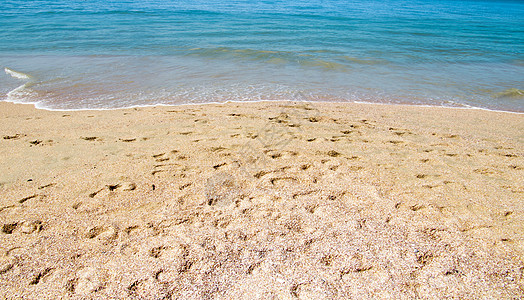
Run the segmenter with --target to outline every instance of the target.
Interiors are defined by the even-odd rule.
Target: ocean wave
[[[35,97],[37,93],[31,89],[29,88],[33,85],[31,83],[27,83],[25,84],[20,86],[14,89],[7,93],[7,101],[16,102],[34,102],[30,100],[34,98],[36,98]]]
[[[9,68],[5,67],[4,69],[6,74],[7,74],[14,78],[21,79],[31,79],[31,76],[27,74],[17,71],[13,70]]]
[[[244,48],[246,49],[240,49],[228,47],[217,47],[213,48],[192,48],[185,50],[179,50],[185,52],[185,56],[200,57],[208,59],[229,59],[247,61],[254,61],[272,64],[293,64],[304,67],[311,67],[318,68],[329,71],[348,71],[352,66],[359,65],[384,65],[389,63],[388,61],[364,57],[355,57],[340,55],[335,51],[327,49],[306,50],[299,52],[270,50],[256,49]]]
[[[325,59],[323,55],[313,55],[317,54],[332,53],[328,50],[320,50],[300,52],[250,49],[238,49],[226,47],[217,47],[215,48],[193,48],[186,50],[186,55],[211,59],[227,59],[255,61],[272,64],[293,64],[305,67],[312,67],[327,70],[346,71],[350,68],[347,62],[367,64],[380,62],[371,62],[354,60],[338,59]]]
[[[496,93],[495,96],[497,98],[513,98],[524,99],[524,90],[522,90],[515,88],[511,88],[499,93]]]
[[[6,101],[17,102],[32,102],[30,99],[32,99],[36,96],[36,92],[29,88],[34,84],[33,77],[25,73],[18,71],[5,67],[4,69],[6,74],[7,74],[14,78],[22,80],[28,80],[25,83],[10,91],[6,94],[7,98]]]
[[[386,62],[382,60],[370,58],[362,58],[347,56],[340,56],[340,58],[353,64],[362,65],[375,65],[386,64]]]

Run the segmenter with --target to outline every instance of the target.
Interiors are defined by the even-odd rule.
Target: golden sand
[[[524,115],[476,110],[404,106],[322,103],[263,102],[144,108],[106,111],[42,111],[27,105],[0,103],[0,298],[15,299],[126,299],[323,299],[410,298],[503,299],[524,297]]]

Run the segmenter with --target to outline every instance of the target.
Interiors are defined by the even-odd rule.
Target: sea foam
[[[4,69],[6,73],[7,74],[14,78],[21,79],[31,79],[31,76],[27,74],[17,71],[13,70],[9,68],[5,67]]]
[[[5,67],[4,69],[6,73],[12,77],[17,79],[26,80],[25,83],[10,91],[6,94],[7,98],[6,100],[17,103],[19,102],[23,102],[31,98],[35,93],[34,91],[29,88],[34,84],[32,80],[33,79],[30,75]]]

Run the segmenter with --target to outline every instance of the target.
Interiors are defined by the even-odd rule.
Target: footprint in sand
[[[300,167],[301,170],[305,170],[309,169],[312,165],[310,164],[302,164]]]
[[[3,139],[6,140],[11,140],[11,139],[15,140],[21,138],[19,137],[27,136],[24,134],[17,134],[19,133],[12,135],[7,135],[3,136]]]
[[[76,272],[76,277],[70,280],[69,281],[66,286],[66,290],[72,293],[79,294],[84,296],[97,291],[103,289],[107,282],[109,278],[107,271],[100,269],[92,267],[87,267],[81,269]]]
[[[488,168],[477,168],[479,169],[474,169],[473,172],[484,175],[494,175],[498,173],[498,172],[492,169]]]
[[[226,206],[232,203],[239,193],[235,178],[231,175],[226,173],[218,173],[210,178],[209,177],[206,183],[205,195],[206,203],[211,206]]]
[[[40,140],[35,140],[28,142],[32,145],[38,145],[42,143],[44,141]]]
[[[127,291],[129,295],[137,298],[138,299],[165,299],[172,298],[166,286],[162,284],[152,277],[152,278],[143,279],[134,281],[127,287]]]
[[[38,189],[42,190],[43,189],[54,186],[55,185],[57,184],[55,183],[48,183],[50,184],[43,185],[38,187]]]
[[[120,184],[120,187],[122,191],[132,191],[136,189],[136,184],[132,182],[124,182]]]
[[[117,227],[113,225],[97,225],[99,226],[94,226],[88,229],[86,233],[85,232],[85,237],[89,239],[96,239],[109,242],[115,240],[118,236],[118,227]]]
[[[35,194],[28,196],[23,198],[18,201],[19,203],[23,203],[31,199],[33,199],[38,197],[41,195]]]
[[[287,176],[283,177],[276,177],[272,178],[269,180],[272,185],[276,186],[280,186],[288,184],[294,184],[299,181],[295,178],[290,176]]]
[[[121,182],[123,183],[112,184],[106,185],[106,187],[98,190],[89,194],[89,198],[93,198],[106,189],[110,192],[113,192],[117,190],[128,191],[132,191],[136,189],[136,184],[132,182]]]
[[[17,259],[9,256],[3,256],[1,257],[0,258],[0,275],[4,274],[10,271],[15,267],[17,263]]]
[[[152,157],[156,159],[160,158],[166,154],[164,153],[160,153],[152,155]]]
[[[120,141],[125,142],[132,142],[136,141],[136,138],[119,138]]]
[[[342,154],[334,150],[331,150],[327,152],[327,155],[331,157],[338,157],[342,155]]]
[[[213,166],[214,169],[216,170],[228,164],[224,162],[222,163],[220,163]]]
[[[18,226],[18,228],[22,233],[26,234],[37,233],[41,231],[42,231],[43,227],[44,227],[43,222],[39,220],[34,220],[36,221],[25,221],[21,222]]]
[[[29,284],[30,285],[36,285],[43,281],[50,276],[54,269],[55,268],[47,268],[43,270],[34,275],[32,279]]]
[[[12,234],[18,226],[19,224],[15,222],[16,223],[7,223],[2,225],[2,233],[8,234]]]
[[[328,282],[324,281],[317,281],[319,282],[302,283],[292,286],[290,292],[293,297],[299,299],[333,299],[337,298],[338,294],[337,290]]]

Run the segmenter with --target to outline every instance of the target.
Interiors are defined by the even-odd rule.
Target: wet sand
[[[397,299],[482,298],[506,299],[524,297],[524,115],[480,110],[381,105],[326,103],[264,102],[142,108],[106,111],[43,111],[28,105],[0,103],[0,297],[10,299],[118,299],[314,299],[393,298]]]

